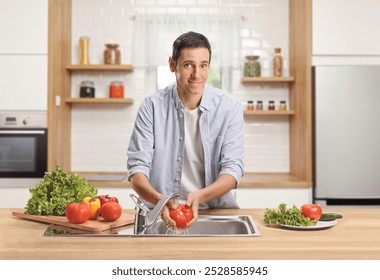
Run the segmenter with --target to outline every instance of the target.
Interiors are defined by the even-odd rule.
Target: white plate
[[[295,226],[282,224],[279,226],[290,229],[303,230],[314,230],[328,228],[333,226],[337,224],[337,221],[335,220],[331,221],[319,221],[313,226]]]

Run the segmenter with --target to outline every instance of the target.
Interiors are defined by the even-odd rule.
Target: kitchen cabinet
[[[257,187],[253,188],[239,187],[236,191],[235,197],[237,201],[240,208],[277,208],[281,203],[285,203],[292,208],[293,204],[299,207],[305,204],[311,203],[312,199],[311,188],[299,187]],[[272,198],[269,201],[268,197]]]
[[[31,195],[28,188],[33,188],[39,183],[42,178],[20,178],[16,179],[12,178],[0,178],[0,208],[24,208]]]
[[[300,184],[306,188],[310,188],[312,180],[311,117],[311,12],[312,0],[289,0],[289,65],[289,77],[274,78],[255,78],[243,79],[244,83],[258,82],[289,83],[289,98],[290,110],[284,113],[270,112],[270,114],[275,114],[289,116],[290,138],[290,172],[285,174],[279,173],[275,176],[262,174],[257,178],[262,179],[266,186],[278,186],[278,180],[279,176],[285,175],[287,181],[279,183],[291,187]],[[81,68],[80,71],[95,70],[77,66],[70,66],[71,52],[71,1],[57,0],[50,0],[49,5],[49,58],[49,109],[49,135],[49,169],[53,169],[56,165],[60,165],[64,170],[70,171],[71,165],[70,158],[71,152],[70,141],[66,141],[71,129],[71,110],[72,98],[69,94],[71,86],[71,72]],[[258,186],[262,183],[255,180],[248,182],[247,188]],[[56,101],[57,96],[69,101],[57,106]],[[246,116],[258,114],[249,112]]]
[[[26,187],[13,186],[9,187],[0,187],[0,208],[23,208],[26,206],[27,202],[31,196],[29,190],[30,189]],[[36,183],[33,185],[30,187],[34,187]]]
[[[38,0],[34,1],[22,0],[8,1],[0,0],[0,38],[2,38],[0,46],[0,75],[1,79],[0,90],[0,110],[47,110],[47,79],[48,15],[48,0]]]
[[[0,54],[47,54],[48,42],[48,0],[11,0],[0,0],[0,36],[1,40],[0,49]]]
[[[47,110],[47,55],[0,55],[0,75],[1,79],[0,88],[0,110]]]
[[[241,208],[277,208],[280,203],[286,203],[290,205],[294,204],[298,206],[312,202],[312,190],[308,181],[303,181],[299,178],[288,173],[258,173],[245,173],[239,185],[235,191],[235,196],[240,207]]]
[[[364,0],[359,2],[355,0],[336,0],[332,1],[326,0],[313,0],[313,31],[313,55],[325,55],[340,56],[344,55],[351,56],[359,55],[363,56],[372,55],[376,56],[380,55],[380,29],[378,12],[380,9],[380,2],[376,0]]]

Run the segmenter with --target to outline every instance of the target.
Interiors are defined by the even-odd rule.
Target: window
[[[171,55],[173,41],[180,35],[186,32],[191,31],[202,33],[209,39],[212,48],[211,69],[208,82],[212,86],[226,90],[231,92],[230,83],[234,61],[233,54],[234,42],[238,42],[237,25],[239,20],[229,17],[220,17],[190,15],[187,17],[183,17],[167,15],[163,16],[153,15],[137,16],[135,22],[136,25],[134,38],[135,44],[133,57],[140,59],[134,62],[135,65],[145,67],[146,71],[146,94],[150,94],[159,88],[162,88],[175,81],[175,75],[170,70],[168,64],[168,59]]]

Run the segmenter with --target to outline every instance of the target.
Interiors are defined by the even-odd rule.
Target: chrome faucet
[[[134,228],[134,234],[143,234],[145,230],[153,226],[157,219],[161,213],[163,208],[170,200],[174,198],[179,197],[179,193],[171,195],[165,195],[155,206],[151,211],[144,202],[139,198],[133,194],[130,194],[131,199],[133,200],[136,205],[136,212]]]

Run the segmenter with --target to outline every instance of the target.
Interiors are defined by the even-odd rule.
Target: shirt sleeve
[[[128,158],[127,162],[128,174],[128,180],[136,173],[143,173],[149,179],[149,175],[151,166],[154,152],[154,145],[153,112],[153,107],[152,103],[149,98],[146,98],[141,105],[137,114],[135,123],[130,140],[127,153]]]
[[[231,114],[226,132],[222,146],[221,155],[221,159],[220,164],[221,168],[219,174],[228,174],[234,177],[238,186],[244,173],[244,166],[243,162],[244,152],[244,121],[243,110],[242,106],[240,102],[236,101],[232,109]]]

